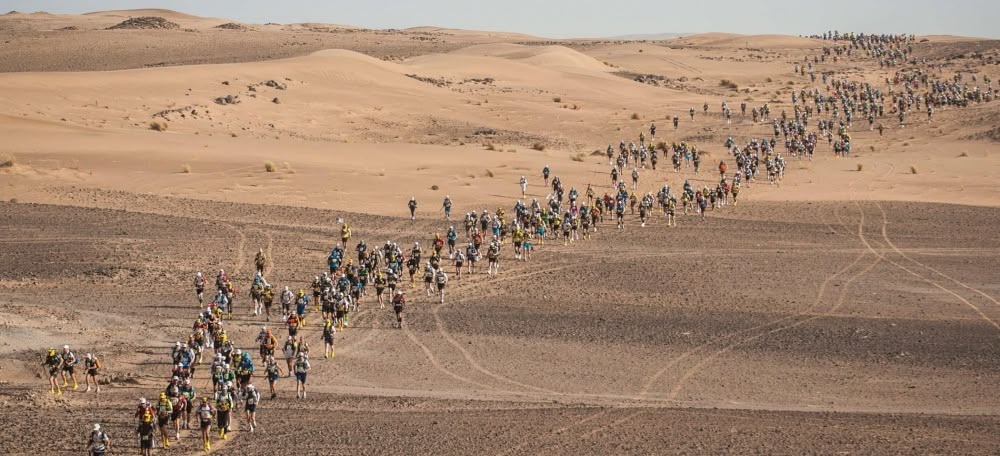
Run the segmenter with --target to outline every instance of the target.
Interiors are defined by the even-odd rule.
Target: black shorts
[[[343,310],[340,310],[336,311],[336,318],[340,319],[344,318],[347,314],[347,312]]]
[[[384,293],[385,288],[383,287],[375,287],[376,293],[376,294],[380,295]]]
[[[157,416],[157,422],[159,426],[166,426],[169,422],[171,417],[169,416],[165,417],[161,417]]]
[[[153,445],[153,434],[145,435],[140,435],[140,449],[152,449]]]
[[[334,342],[334,337],[333,335],[329,335],[324,337],[324,342],[328,344],[333,344]]]
[[[433,279],[431,278],[424,278],[424,282],[429,284],[433,282]]]
[[[200,419],[200,428],[203,430],[212,428],[211,427],[212,423],[211,419],[207,420],[202,419],[201,421]]]
[[[461,261],[456,261],[455,264],[457,268],[461,268],[463,266],[463,262]]]
[[[204,292],[204,287],[197,287],[196,290],[196,294],[198,295],[202,295]]]
[[[71,365],[67,365],[69,366],[63,366],[62,370],[67,373],[72,374],[74,374],[75,370],[75,366]]]
[[[299,383],[305,384],[306,382],[307,377],[307,373],[295,373],[296,378]]]
[[[183,410],[179,410],[175,409],[172,413],[170,420],[173,421],[180,421],[182,417],[183,413]]]
[[[57,377],[60,371],[61,370],[57,367],[53,367],[49,369],[49,373],[50,377]]]
[[[88,376],[92,376],[96,377],[96,376],[98,373],[98,369],[94,368],[90,369],[87,369],[86,371],[86,375]]]
[[[245,407],[246,411],[249,412],[255,412],[256,408],[256,404],[247,404]]]
[[[439,283],[438,285],[437,283],[437,288],[439,291],[444,289],[445,288],[445,284],[443,284]]]

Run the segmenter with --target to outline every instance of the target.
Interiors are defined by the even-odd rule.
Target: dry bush
[[[541,143],[534,143],[531,148],[537,151],[544,151],[546,147],[545,144]]]
[[[0,157],[0,168],[10,168],[14,166],[16,162],[15,156],[11,155],[7,156]]]
[[[269,173],[272,173],[276,171],[276,167],[273,162],[269,161],[266,161],[264,165],[265,171]]]
[[[576,104],[575,103],[572,107],[572,110],[578,110],[581,108]]]
[[[283,168],[286,172],[290,174],[294,174],[296,173],[295,169],[291,166],[289,162],[283,162]]]
[[[967,152],[963,152],[957,156],[960,158],[968,157],[968,156]]]
[[[485,174],[485,176],[491,178],[495,177],[495,175],[490,169],[486,169]]]
[[[555,103],[561,103],[562,101],[561,97],[560,97],[556,96],[558,97],[553,97],[552,100]]]
[[[734,82],[730,80],[726,79],[722,79],[719,84],[721,88],[722,87],[734,90],[738,90],[738,85]]]
[[[876,149],[874,145],[870,145],[869,148],[870,152],[875,152]]]
[[[490,143],[488,143],[487,145],[486,143],[485,149],[489,151],[493,151],[497,150],[497,149],[494,144]]]
[[[916,167],[912,165],[911,164],[910,169],[911,174],[918,174],[918,171]]]
[[[510,148],[512,149],[507,149],[506,152],[511,153],[516,153],[517,151],[517,149],[516,149]]]
[[[856,171],[860,172],[863,171],[863,164],[859,163],[856,166]]]
[[[192,167],[188,164],[184,164],[183,166],[182,164],[181,172],[185,174],[190,174],[192,171]]]
[[[640,118],[639,114],[637,113],[631,113],[633,114],[629,117],[633,120],[639,120]]]
[[[439,190],[439,186],[435,184],[430,187],[430,189],[435,191]]]
[[[655,148],[660,151],[666,153],[667,151],[667,143],[664,141],[660,141],[656,144]]]
[[[573,161],[578,162],[584,162],[585,158],[584,154],[582,153],[578,153],[572,156],[569,158]]]
[[[167,131],[168,127],[167,122],[153,121],[149,123],[149,129],[160,132],[164,132]]]

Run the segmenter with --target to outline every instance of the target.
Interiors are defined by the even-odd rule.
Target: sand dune
[[[698,34],[686,36],[677,40],[678,44],[690,45],[709,48],[758,48],[781,49],[809,49],[823,46],[824,42],[815,39],[782,35],[744,35],[721,33],[711,33],[707,34]]]

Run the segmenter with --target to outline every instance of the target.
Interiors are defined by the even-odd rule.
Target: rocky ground
[[[293,400],[291,380],[279,381],[280,397],[261,406],[259,433],[240,432],[216,450],[225,454],[267,454],[292,444],[306,453],[420,454],[488,452],[493,454],[806,453],[930,453],[985,454],[995,450],[997,358],[996,322],[1000,317],[991,274],[998,266],[1000,244],[988,235],[1000,220],[996,208],[871,203],[753,204],[671,230],[658,223],[620,233],[606,224],[592,240],[569,246],[546,244],[529,264],[507,261],[502,276],[492,281],[481,275],[453,281],[447,304],[438,305],[415,289],[404,331],[390,328],[390,314],[368,300],[339,339],[336,359],[316,359],[309,400]],[[93,420],[103,422],[122,448],[132,446],[129,412],[138,396],[152,397],[164,382],[171,341],[183,338],[197,307],[187,283],[194,271],[226,268],[241,282],[249,280],[252,256],[259,245],[276,261],[267,276],[279,286],[303,287],[319,271],[336,232],[329,221],[346,214],[298,208],[224,204],[99,192],[87,197],[128,211],[10,203],[0,205],[6,265],[0,276],[3,292],[4,348],[12,355],[2,366],[13,382],[0,388],[0,402],[14,413],[5,424],[17,430],[44,429],[56,438],[30,444],[11,431],[1,444],[15,453],[41,450],[48,454],[77,453],[80,430]],[[66,343],[101,355],[111,382],[100,395],[70,392],[57,399],[45,392],[37,347]],[[425,240],[444,223],[347,214],[357,236],[371,242]],[[263,320],[240,312],[229,328],[238,344],[248,349]],[[305,329],[314,350],[321,348],[317,326]],[[183,437],[180,448],[195,450],[195,438]],[[196,376],[198,388],[209,386],[203,374]]]

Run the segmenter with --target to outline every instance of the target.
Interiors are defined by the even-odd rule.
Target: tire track
[[[861,232],[860,239],[870,251],[884,260],[903,270],[909,274],[929,284],[954,297],[969,307],[985,321],[1000,331],[1000,325],[994,320],[989,317],[977,306],[953,291],[941,285],[886,257],[885,255],[874,250]],[[887,215],[880,203],[876,201],[874,203],[880,210],[882,217],[882,222],[881,233],[886,243],[891,245],[891,241],[888,237],[887,232],[887,226],[888,222]],[[849,198],[854,202],[863,216],[864,210],[861,204],[854,198],[853,191],[854,182],[851,182],[848,187]],[[876,180],[881,180],[892,173],[895,169],[895,165],[889,162],[889,170]],[[909,259],[904,253],[893,247],[892,248],[904,258]],[[911,259],[910,261],[916,264],[920,263]],[[956,283],[960,283],[959,281],[949,278]],[[987,295],[988,298],[996,302],[993,298]],[[938,273],[947,278],[945,274]],[[925,265],[925,268],[931,269]]]
[[[815,299],[809,307],[795,315],[791,315],[711,340],[684,353],[672,360],[649,378],[640,391],[640,396],[648,396],[649,392],[660,378],[678,363],[699,352],[711,346],[741,335],[757,331],[772,326],[777,325],[789,320],[807,315],[813,311],[823,300],[827,288],[832,281],[858,264],[868,252],[862,251],[853,261],[841,269],[828,276],[820,285]],[[859,230],[863,225],[864,219],[863,216],[859,222]],[[757,336],[762,336],[769,333],[762,333]],[[729,347],[735,347],[738,343]]]
[[[543,393],[559,395],[562,393],[523,383],[495,373],[481,366],[468,351],[464,348],[454,339],[446,328],[443,321],[439,315],[438,310],[445,305],[443,304],[432,307],[432,314],[435,320],[438,331],[446,340],[459,351],[472,368],[493,379],[513,385]]]
[[[932,286],[954,297],[969,307],[985,321],[995,328],[1000,332],[1000,324],[988,316],[977,306],[953,291],[945,287],[934,281],[927,278],[907,267],[893,260],[888,258],[883,254],[877,251],[871,246],[869,241],[861,236],[862,241],[871,252],[891,264]],[[888,222],[883,211],[882,229],[884,230]],[[863,208],[859,202],[855,201],[855,205],[863,212]]]
[[[932,272],[942,277],[951,281],[960,286],[976,293],[982,296],[1000,307],[1000,302],[988,294],[976,288],[970,286],[930,266],[915,260],[911,258],[893,244],[887,233],[887,214],[883,207],[879,202],[874,202],[881,212],[884,221],[882,227],[881,233],[884,240],[889,247],[903,258]]]
[[[485,390],[496,390],[494,388],[464,377],[453,372],[443,365],[437,358],[432,351],[417,338],[410,329],[404,326],[403,330],[407,337],[422,350],[425,356],[435,369],[459,381],[475,386],[479,387]]]
[[[668,399],[675,400],[686,384],[691,378],[699,372],[707,365],[718,357],[730,351],[736,347],[754,341],[758,339],[801,326],[803,324],[823,318],[839,309],[842,305],[846,296],[849,287],[854,281],[868,273],[880,263],[882,259],[878,256],[874,262],[856,273],[846,280],[841,287],[841,292],[836,302],[824,315],[818,316],[812,316],[794,323],[776,328],[769,331],[746,338],[725,347],[708,356],[687,371],[678,381],[668,396]],[[807,313],[803,313],[795,317],[803,316]]]

